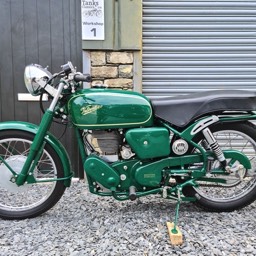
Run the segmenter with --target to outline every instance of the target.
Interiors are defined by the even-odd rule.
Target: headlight
[[[41,85],[37,82],[40,81],[45,82],[45,85],[52,76],[52,74],[47,70],[42,67],[42,66],[34,64],[32,64],[27,66],[26,67],[24,73],[24,79],[26,87],[30,94],[31,94],[34,96],[40,95],[41,93],[42,83]]]

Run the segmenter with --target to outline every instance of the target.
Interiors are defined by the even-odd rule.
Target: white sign
[[[81,0],[82,23],[82,39],[85,40],[104,40],[105,38],[105,31],[104,26],[105,28],[104,19],[104,0]]]

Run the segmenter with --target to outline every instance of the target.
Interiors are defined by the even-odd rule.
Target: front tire
[[[40,181],[50,179],[63,178],[64,176],[62,163],[56,151],[52,148],[50,144],[46,143],[41,157],[36,167],[33,172],[34,177],[38,183],[26,184],[18,187],[14,181],[11,172],[0,159],[0,217],[4,219],[22,219],[35,217],[45,212],[54,206],[62,196],[65,190],[64,181],[44,182],[40,183]],[[0,156],[13,168],[16,173],[20,172],[25,162],[31,146],[34,136],[34,134],[28,132],[16,130],[5,130],[0,132]]]
[[[199,187],[185,187],[183,193],[188,196],[196,197],[197,201],[194,203],[207,210],[219,212],[224,211],[231,211],[240,209],[252,203],[256,198],[256,173],[255,169],[256,165],[256,129],[254,125],[248,122],[241,122],[239,123],[222,123],[211,126],[210,129],[222,150],[227,149],[231,149],[240,151],[248,157],[252,166],[252,170],[247,170],[245,169],[238,173],[233,173],[227,176],[221,175],[211,175],[209,169],[208,177],[219,178],[226,179],[227,184],[219,184],[199,181]],[[205,139],[200,135],[194,139],[195,142],[200,143]],[[218,167],[219,163],[217,160],[212,163],[212,167]]]

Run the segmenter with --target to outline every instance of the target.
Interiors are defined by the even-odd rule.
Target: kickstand
[[[176,234],[178,233],[177,229],[177,225],[179,214],[180,203],[181,203],[180,189],[177,189],[178,200],[177,201],[175,209],[175,213],[174,228],[172,229],[172,233]]]
[[[179,213],[179,209],[181,201],[180,188],[177,188],[177,201],[175,211],[175,218],[174,222],[170,223],[171,222],[167,222],[167,225],[171,242],[174,245],[181,245],[183,243],[182,234],[180,231],[179,227],[177,225]]]

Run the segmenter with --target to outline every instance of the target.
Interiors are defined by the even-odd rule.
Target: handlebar
[[[86,74],[76,73],[76,70],[71,62],[69,60],[69,62],[61,66],[62,68],[62,69],[61,73],[58,74],[60,74],[65,73],[63,74],[70,75],[68,74],[73,73],[74,75],[73,80],[76,82],[92,82],[92,79],[90,75],[88,74]]]
[[[78,74],[74,75],[74,81],[77,82],[91,82],[92,80],[91,76],[87,74]]]

